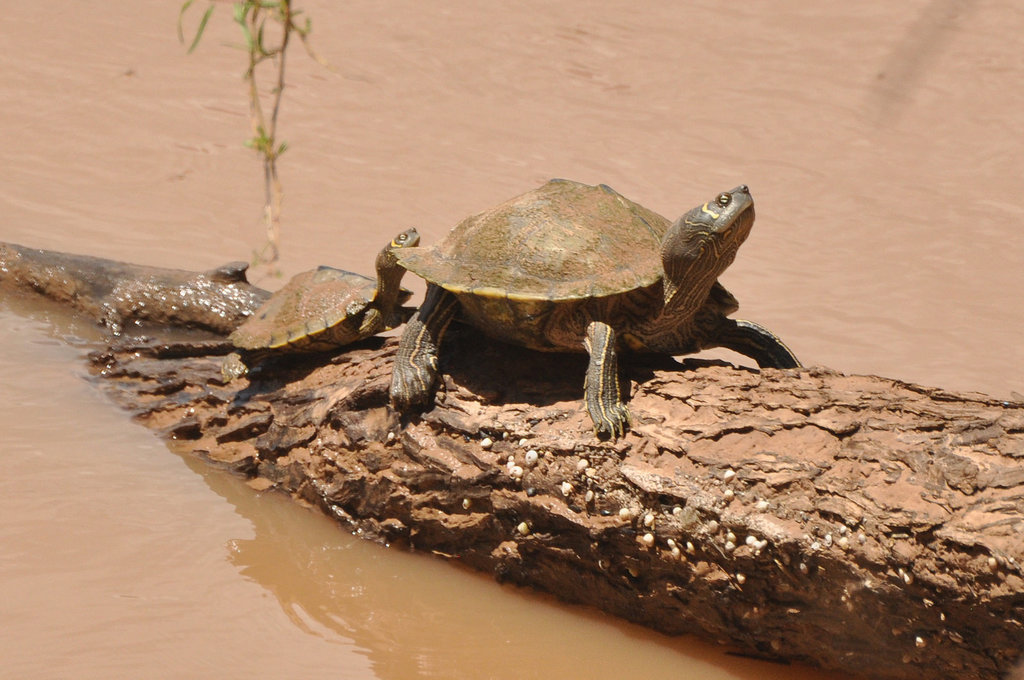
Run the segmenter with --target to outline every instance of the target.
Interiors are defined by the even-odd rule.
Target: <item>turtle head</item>
[[[418,246],[420,237],[415,227],[402,232],[395,237],[381,250],[376,259],[377,289],[374,301],[375,305],[383,314],[386,319],[399,302],[402,296],[401,281],[406,271],[399,263],[395,253],[398,249]]]
[[[420,238],[418,232],[415,228],[411,228],[400,233],[392,239],[390,243],[381,250],[377,257],[376,264],[376,268],[378,276],[382,276],[395,270],[398,266],[398,261],[394,251],[407,247],[414,247],[419,244]]]
[[[739,247],[748,236],[754,221],[754,202],[747,187],[742,185],[727,192],[723,192],[680,217],[666,232],[661,250],[664,273],[664,297],[666,306],[681,307],[693,313],[702,305],[712,286],[719,276],[732,262]]]

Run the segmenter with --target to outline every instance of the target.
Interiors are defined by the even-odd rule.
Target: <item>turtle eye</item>
[[[394,241],[395,246],[396,245],[400,245],[404,243],[407,239],[407,234],[403,233],[399,235],[398,235]]]
[[[724,192],[719,194],[716,200],[719,206],[723,207],[727,207],[730,203],[732,198],[731,194]]]

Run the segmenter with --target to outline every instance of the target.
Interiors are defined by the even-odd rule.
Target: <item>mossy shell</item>
[[[238,348],[244,350],[258,350],[275,349],[301,351],[329,349],[346,345],[364,338],[359,331],[362,315],[377,294],[377,280],[355,273],[321,265],[317,270],[300,273],[293,278],[229,336],[229,340]],[[410,291],[402,289],[398,304],[408,300],[411,295]]]
[[[536,189],[463,221],[437,246],[404,249],[396,254],[402,267],[454,293],[514,300],[556,302],[614,295],[653,285],[664,276],[660,256],[661,240],[671,223],[666,218],[635,203],[604,185],[593,186],[556,178]]]

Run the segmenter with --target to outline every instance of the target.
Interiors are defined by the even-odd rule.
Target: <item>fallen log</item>
[[[97,381],[117,402],[175,447],[318,505],[364,537],[438,555],[671,634],[689,633],[728,645],[739,652],[882,678],[997,678],[1011,670],[1024,648],[1024,404],[925,387],[873,376],[848,376],[825,369],[756,371],[708,361],[627,363],[624,368],[632,388],[633,432],[617,442],[596,442],[581,400],[584,357],[542,355],[488,341],[469,328],[454,329],[442,358],[444,380],[434,410],[404,422],[387,405],[394,339],[372,339],[333,357],[282,357],[227,385],[219,375],[223,340],[177,342],[133,337],[117,338],[91,358]],[[14,281],[10,256],[0,268],[0,285]],[[106,271],[109,279],[133,276],[130,265]],[[166,281],[172,287],[189,274],[177,273]],[[103,301],[79,309],[105,309]],[[179,310],[172,325],[186,323]]]

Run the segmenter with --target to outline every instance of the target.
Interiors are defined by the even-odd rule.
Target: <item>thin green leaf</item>
[[[267,53],[266,49],[264,46],[264,36],[265,22],[261,22],[258,29],[257,33],[256,42],[256,47],[261,55],[266,55]]]
[[[239,22],[246,44],[246,49],[251,52],[253,51],[254,47],[254,42],[252,34],[247,23],[244,18]]]
[[[210,17],[214,10],[214,6],[212,3],[207,9],[202,18],[193,41],[186,52],[191,54],[199,44]]]
[[[177,33],[179,41],[183,44],[185,41],[183,31],[183,21],[184,15],[191,5],[193,4],[194,0],[186,0],[183,4],[179,12],[177,24]]]

